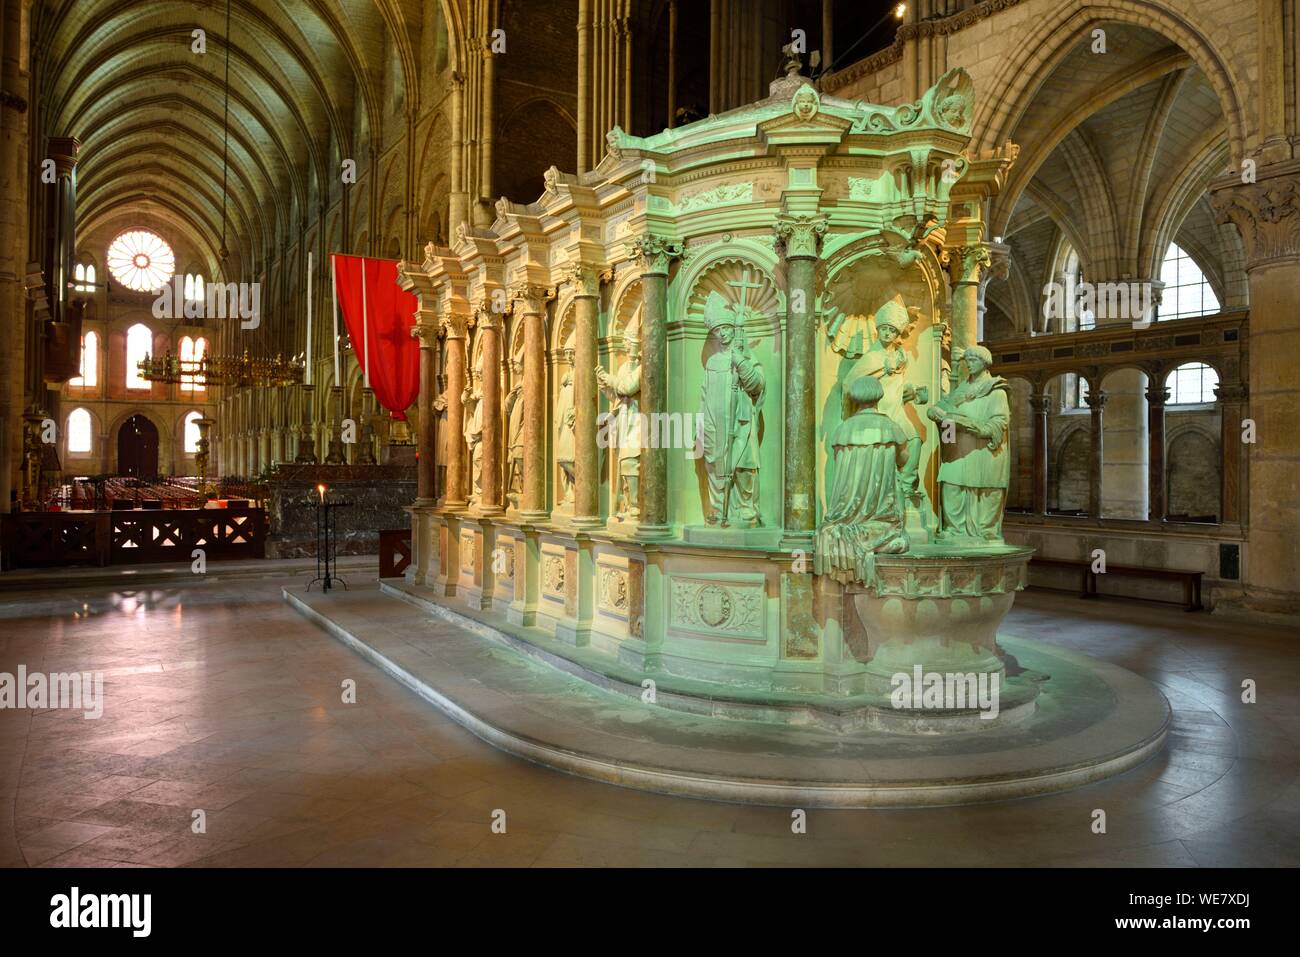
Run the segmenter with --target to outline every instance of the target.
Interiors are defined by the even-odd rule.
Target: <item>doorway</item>
[[[124,422],[118,434],[118,474],[147,479],[155,478],[158,474],[159,436],[156,426],[144,415],[134,414]]]

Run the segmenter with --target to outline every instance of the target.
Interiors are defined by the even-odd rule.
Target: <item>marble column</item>
[[[466,382],[466,355],[467,325],[465,317],[457,316],[443,320],[447,353],[447,433],[446,491],[443,503],[444,508],[455,510],[464,509],[468,504],[465,477],[465,444],[463,435],[464,411],[462,396]]]
[[[640,412],[646,415],[668,412],[667,377],[667,297],[668,275],[671,261],[682,254],[682,246],[662,236],[647,234],[630,243],[629,253],[640,266],[643,301]],[[665,538],[672,533],[668,522],[667,451],[656,441],[646,442],[643,436],[640,458],[639,494],[640,513],[637,536],[646,539]]]
[[[501,337],[502,323],[501,314],[486,305],[478,312],[478,333],[482,338],[481,364],[482,390],[482,439],[483,449],[482,472],[482,494],[478,512],[484,515],[500,515],[504,513],[502,493],[501,392]]]
[[[417,471],[417,497],[415,505],[425,507],[434,505],[435,500],[436,448],[435,432],[437,415],[433,405],[438,393],[437,384],[438,346],[437,327],[432,324],[418,322],[411,330],[411,335],[419,340],[419,378],[417,449],[418,460]]]
[[[1148,453],[1147,457],[1148,471],[1148,499],[1149,519],[1154,522],[1162,522],[1166,519],[1167,507],[1165,405],[1170,393],[1161,385],[1149,384],[1146,394],[1148,418]],[[1162,381],[1160,376],[1156,382]]]
[[[1048,492],[1048,461],[1049,411],[1053,397],[1049,392],[1032,392],[1029,399],[1033,422],[1032,509],[1034,514],[1043,515],[1047,512]]]
[[[1102,506],[1102,470],[1104,446],[1103,438],[1104,410],[1107,399],[1107,394],[1091,387],[1086,400],[1089,407],[1091,416],[1090,429],[1091,454],[1089,464],[1089,516],[1094,519],[1100,517]]]
[[[947,249],[951,290],[952,364],[951,374],[954,378],[954,384],[964,376],[958,362],[967,347],[978,343],[980,334],[980,317],[981,281],[985,271],[992,265],[992,258],[987,246],[983,243]]]
[[[1300,486],[1296,479],[1296,463],[1300,458],[1300,429],[1297,425],[1297,411],[1300,407],[1300,378],[1295,372],[1300,349],[1300,259],[1300,160],[1289,160],[1257,168],[1255,183],[1242,183],[1236,174],[1211,184],[1211,195],[1219,223],[1231,222],[1242,236],[1250,289],[1249,419],[1254,423],[1254,443],[1244,444],[1242,451],[1249,459],[1248,543],[1243,577],[1248,605],[1261,611],[1294,611],[1300,595]],[[1246,443],[1241,422],[1230,434],[1225,420],[1225,439]]]
[[[782,549],[811,549],[815,532],[816,510],[815,486],[817,453],[816,436],[816,267],[821,241],[828,228],[825,216],[781,214],[775,224],[777,246],[785,261],[787,286],[787,310],[785,334],[785,384],[786,400],[783,527]]]
[[[547,301],[553,297],[553,292],[545,287],[526,283],[515,286],[511,293],[516,312],[521,312],[524,332],[524,427],[523,488],[520,515],[525,522],[541,522],[548,520],[547,495],[546,414],[547,410],[545,317]]]
[[[574,408],[575,414],[575,496],[573,525],[580,528],[593,528],[602,525],[599,513],[599,450],[597,444],[597,420],[599,399],[595,371],[598,360],[598,319],[600,283],[610,275],[592,266],[578,265],[568,278],[576,284],[574,308],[575,312]]]
[[[1221,383],[1216,388],[1220,418],[1221,488],[1219,519],[1222,524],[1240,524],[1247,513],[1245,506],[1246,493],[1244,444],[1242,440],[1243,421],[1248,417],[1246,411],[1247,387],[1240,383]]]

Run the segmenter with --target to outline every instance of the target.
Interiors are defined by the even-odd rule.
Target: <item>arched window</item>
[[[67,449],[69,453],[88,453],[92,451],[92,421],[90,413],[85,408],[77,408],[69,414],[67,422]]]
[[[85,276],[86,286],[85,292],[93,292],[96,281],[96,267],[92,264],[86,266]]]
[[[1201,269],[1189,255],[1175,243],[1170,243],[1161,267],[1161,279],[1164,284],[1159,311],[1159,319],[1172,319],[1216,314],[1222,310],[1211,286]]]
[[[85,283],[86,277],[86,268],[84,264],[77,263],[74,269],[74,291],[81,292],[87,291]]]
[[[188,454],[197,453],[200,436],[200,432],[196,423],[198,419],[202,418],[202,412],[192,411],[186,415],[184,427],[184,452]]]
[[[184,291],[184,297],[186,301],[192,301],[194,298],[194,278],[192,274],[185,274],[183,287]]]
[[[1213,368],[1203,363],[1188,363],[1174,369],[1166,379],[1166,387],[1170,393],[1167,405],[1185,405],[1214,403],[1216,398],[1215,390],[1219,383],[1218,374]]]
[[[98,335],[92,331],[87,331],[82,339],[80,363],[78,376],[69,380],[68,384],[87,388],[97,386],[98,346]]]
[[[204,299],[204,278],[199,274],[187,273],[184,278],[184,297],[186,302],[202,302]]]
[[[142,374],[138,364],[152,354],[152,331],[144,324],[137,324],[128,328],[126,336],[126,388],[131,389],[148,390],[152,385]]]
[[[205,385],[203,377],[192,372],[187,373],[183,370],[196,370],[206,351],[206,340],[201,337],[194,339],[187,336],[180,341],[179,357],[183,371],[180,381],[180,392],[198,392],[205,391]]]
[[[1082,308],[1078,297],[1079,286],[1085,281],[1084,272],[1077,252],[1071,249],[1067,257],[1065,269],[1067,288],[1068,309],[1064,318],[1064,330],[1068,332],[1090,330],[1095,328],[1095,315],[1092,309]]]

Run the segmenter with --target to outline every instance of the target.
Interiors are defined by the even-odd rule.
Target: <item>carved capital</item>
[[[1296,170],[1290,169],[1284,174],[1261,179],[1256,182],[1217,187],[1210,195],[1218,223],[1232,223],[1240,234],[1245,249],[1247,270],[1278,263],[1294,263],[1300,261],[1300,185],[1296,178]]]
[[[555,290],[548,286],[525,282],[518,282],[511,286],[509,298],[512,303],[525,314],[544,314],[546,307],[546,303],[555,297]]]
[[[981,243],[953,248],[946,251],[945,261],[949,268],[950,280],[953,284],[980,282],[984,271],[992,266],[993,258],[987,246]]]
[[[1169,390],[1163,387],[1157,388],[1147,388],[1145,395],[1149,406],[1162,407],[1166,404],[1170,396]]]
[[[1108,397],[1106,393],[1099,391],[1090,391],[1085,400],[1090,409],[1094,411],[1099,411],[1103,409],[1106,403]]]
[[[441,325],[446,339],[467,339],[470,316],[461,314],[451,314],[442,318]]]
[[[612,270],[580,262],[571,262],[565,267],[559,281],[564,284],[573,284],[575,288],[575,295],[579,297],[593,298],[599,295],[600,284],[612,280]]]
[[[822,240],[828,229],[828,222],[824,215],[801,215],[795,216],[780,214],[775,221],[774,228],[777,250],[787,259],[815,259],[819,256]]]
[[[628,256],[639,265],[644,274],[653,275],[667,275],[671,261],[684,253],[682,244],[652,233],[647,233],[630,241],[627,246]]]
[[[1248,397],[1248,387],[1243,383],[1221,383],[1215,387],[1215,393],[1219,402],[1228,403],[1245,402]]]
[[[500,297],[484,296],[474,304],[475,323],[476,327],[482,329],[501,329],[503,324],[503,316],[502,301]]]
[[[1029,394],[1029,399],[1031,410],[1034,415],[1044,415],[1050,412],[1053,397],[1051,393],[1039,392]]]
[[[418,340],[421,348],[432,348],[435,346],[440,330],[438,325],[421,323],[417,322],[410,330],[411,337]]]

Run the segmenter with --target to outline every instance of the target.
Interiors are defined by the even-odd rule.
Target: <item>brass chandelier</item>
[[[279,386],[300,384],[303,380],[304,367],[300,360],[286,359],[279,353],[273,358],[251,355],[247,350],[239,356],[205,355],[196,360],[182,360],[169,350],[165,355],[156,357],[146,356],[138,365],[142,377],[151,382],[178,383],[184,381],[205,385],[242,386]]]

